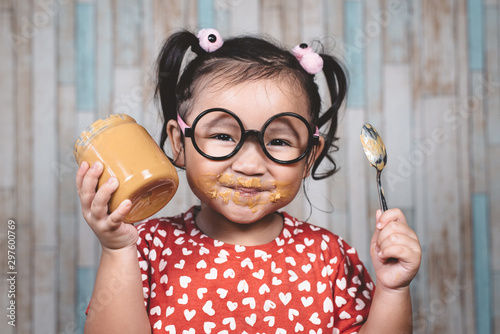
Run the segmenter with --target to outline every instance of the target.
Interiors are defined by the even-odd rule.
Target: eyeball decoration
[[[223,40],[218,31],[214,29],[202,29],[198,32],[197,36],[199,40],[200,46],[203,49],[207,52],[213,52],[220,48],[223,44]]]
[[[314,52],[312,48],[305,43],[301,44],[296,46],[292,49],[292,53],[297,59],[306,72],[313,75],[319,73],[323,68],[323,60],[320,55]]]

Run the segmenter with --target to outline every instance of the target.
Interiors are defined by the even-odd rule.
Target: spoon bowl
[[[387,155],[386,148],[380,136],[376,130],[369,124],[367,123],[363,125],[361,132],[360,138],[365,154],[369,162],[377,171],[377,184],[379,195],[379,200],[382,211],[383,212],[387,210],[387,206],[383,189],[381,182],[381,173],[387,163]]]

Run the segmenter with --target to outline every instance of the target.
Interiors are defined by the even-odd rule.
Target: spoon
[[[381,182],[381,173],[386,165],[387,161],[387,155],[386,148],[379,134],[370,124],[365,123],[362,128],[360,137],[363,148],[366,156],[371,165],[376,168],[377,172],[377,183],[379,195],[379,200],[382,211],[383,212],[387,210],[387,206],[384,193]]]

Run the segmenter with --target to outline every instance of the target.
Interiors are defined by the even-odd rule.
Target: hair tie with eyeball
[[[310,74],[316,74],[323,69],[323,60],[321,56],[315,52],[305,42],[296,46],[292,50],[292,54],[296,57],[300,64],[304,69],[304,70]]]
[[[217,30],[213,29],[209,28],[211,29],[202,29],[198,32],[197,36],[199,40],[200,47],[207,52],[213,52],[220,48],[223,44],[223,40],[221,36]]]

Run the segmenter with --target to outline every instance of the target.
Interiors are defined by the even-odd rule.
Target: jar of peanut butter
[[[130,199],[132,203],[131,210],[123,221],[130,223],[141,221],[153,215],[168,203],[174,195],[178,186],[178,177],[175,168],[147,131],[131,117],[125,114],[114,114],[103,120],[96,121],[83,132],[77,140],[74,146],[74,153],[76,160],[79,165],[85,160],[90,166],[97,161],[101,161],[105,167],[98,181],[98,188],[112,176],[116,177],[119,182],[119,186],[112,196],[108,204],[109,213],[114,211],[124,199]]]

